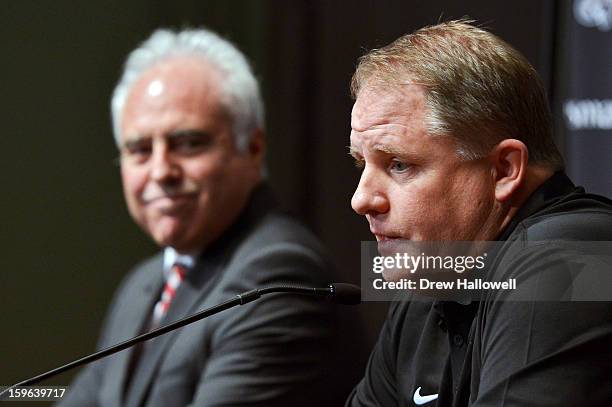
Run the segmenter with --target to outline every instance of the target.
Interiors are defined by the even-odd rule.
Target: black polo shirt
[[[407,301],[393,303],[370,359],[363,379],[350,395],[347,406],[511,406],[612,406],[612,302],[600,301],[504,301],[500,292],[489,292],[478,300],[464,304],[440,301]],[[583,188],[576,188],[563,173],[557,173],[536,190],[522,207],[499,239],[507,242],[560,241],[612,241],[612,202],[606,198],[584,193]],[[502,251],[497,262],[509,262],[519,278],[533,279],[543,287],[559,285],[562,278],[541,272],[557,258],[554,245],[545,247],[545,255],[515,257]],[[612,286],[596,287],[610,292]]]

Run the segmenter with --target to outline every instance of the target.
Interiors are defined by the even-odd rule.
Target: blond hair
[[[482,156],[503,139],[512,138],[520,140],[529,148],[529,163],[547,164],[557,169],[563,168],[563,160],[553,140],[551,115],[542,83],[537,73],[522,54],[492,33],[471,25],[471,21],[465,19],[450,21],[420,29],[413,33],[401,37],[385,47],[373,50],[361,57],[352,79],[351,89],[354,99],[364,87],[400,86],[406,83],[423,85],[426,90],[427,117],[425,125],[431,135],[450,136],[457,140],[459,146],[458,154],[465,159],[474,159]]]

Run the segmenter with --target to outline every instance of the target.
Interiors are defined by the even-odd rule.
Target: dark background
[[[347,154],[351,102],[348,84],[357,59],[365,50],[384,45],[403,34],[436,21],[469,15],[521,50],[539,71],[554,101],[560,31],[564,30],[560,7],[555,1],[428,0],[398,1],[224,1],[62,1],[4,0],[0,14],[1,90],[2,178],[0,311],[1,339],[0,385],[9,385],[92,351],[105,310],[118,283],[133,264],[157,250],[130,220],[123,201],[110,122],[109,99],[126,54],[156,28],[204,25],[231,39],[248,55],[262,84],[267,107],[268,161],[270,180],[285,206],[303,219],[327,245],[347,281],[358,282],[360,241],[371,239],[366,222],[350,210],[350,198],[360,175]],[[374,340],[388,304],[367,303],[361,306],[369,324],[369,342]],[[67,374],[46,384],[68,384],[73,374]]]

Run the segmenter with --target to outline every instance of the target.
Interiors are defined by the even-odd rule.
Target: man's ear
[[[266,145],[265,140],[265,133],[260,129],[256,129],[253,133],[249,141],[247,149],[248,154],[256,164],[261,165],[265,154]]]
[[[528,164],[528,149],[524,143],[515,139],[505,139],[492,149],[490,156],[493,162],[496,174],[495,181],[495,197],[497,201],[504,202],[511,199],[516,190],[522,186],[525,180],[527,166]]]

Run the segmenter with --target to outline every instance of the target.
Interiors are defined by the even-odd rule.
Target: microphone
[[[355,285],[344,283],[332,283],[328,287],[318,288],[284,285],[255,289],[239,294],[224,302],[174,322],[99,351],[13,385],[0,392],[0,402],[5,394],[16,387],[32,385],[82,365],[90,363],[128,348],[136,344],[159,336],[238,305],[243,305],[256,300],[264,295],[274,293],[292,293],[320,297],[339,304],[354,305],[361,303],[361,288]]]
[[[361,303],[361,288],[355,285],[346,283],[331,283],[328,287],[322,288],[314,288],[294,286],[276,286],[252,290],[238,295],[237,297],[244,298],[249,298],[245,303],[252,301],[263,295],[270,293],[290,292],[294,293],[324,297],[336,303],[346,305],[355,305]],[[255,297],[250,299],[251,295]]]

